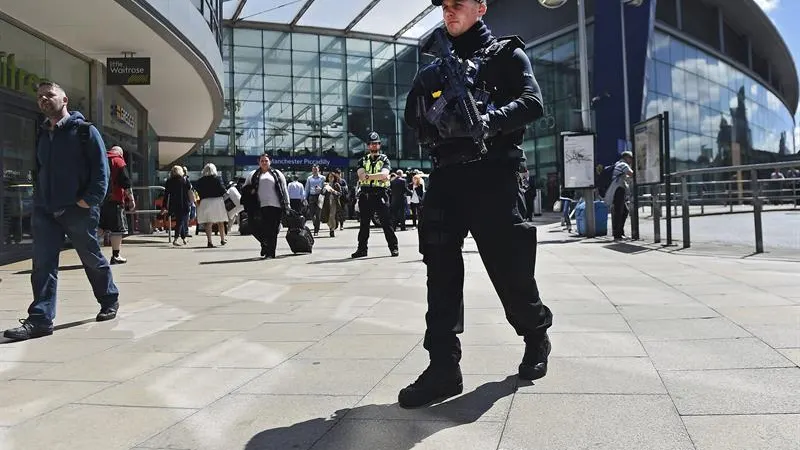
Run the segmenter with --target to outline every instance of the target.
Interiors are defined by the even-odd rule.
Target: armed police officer
[[[388,157],[380,152],[381,146],[380,136],[374,131],[369,134],[367,146],[369,151],[362,159],[357,172],[360,189],[358,199],[360,226],[358,237],[358,248],[350,257],[355,258],[360,258],[368,255],[367,247],[370,231],[371,221],[376,211],[381,223],[390,252],[391,256],[395,257],[399,255],[398,241],[393,229],[391,217],[389,210],[389,197],[388,192],[391,167]]]
[[[429,149],[434,167],[426,194],[420,236],[427,271],[428,301],[424,347],[429,353],[430,365],[415,382],[399,392],[399,404],[403,407],[417,407],[461,393],[463,389],[460,367],[461,349],[457,335],[463,332],[463,293],[464,271],[461,247],[467,234],[471,232],[489,276],[504,307],[507,319],[526,345],[518,376],[531,381],[545,376],[551,347],[546,332],[552,323],[552,313],[542,304],[534,276],[536,241],[536,228],[522,218],[517,208],[518,182],[517,169],[523,158],[521,145],[526,125],[541,117],[543,108],[541,94],[520,37],[496,38],[481,19],[487,10],[486,0],[432,0],[433,5],[443,7],[444,29],[436,29],[422,50],[439,57],[418,72],[407,100],[404,120],[417,131],[421,145]],[[481,188],[464,195],[464,180],[485,180]]]

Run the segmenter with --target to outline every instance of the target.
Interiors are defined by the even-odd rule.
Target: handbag
[[[224,199],[224,203],[225,205],[226,211],[231,211],[236,208],[236,205],[232,199],[226,196]]]
[[[562,203],[561,200],[556,200],[553,205],[553,212],[561,212],[562,207]]]

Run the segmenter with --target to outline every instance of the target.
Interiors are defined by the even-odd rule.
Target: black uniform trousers
[[[358,250],[366,250],[368,247],[368,241],[370,233],[371,221],[376,211],[379,217],[388,246],[390,250],[398,249],[398,240],[393,230],[392,221],[389,209],[388,200],[388,192],[386,188],[362,187],[360,191],[358,200],[359,204],[360,225],[358,237]]]
[[[625,223],[629,214],[629,212],[626,200],[626,192],[624,187],[618,187],[614,194],[612,206],[612,232],[614,238],[620,238],[624,236],[624,231]]]
[[[424,212],[420,226],[421,245],[427,267],[428,307],[424,348],[428,350],[432,365],[450,365],[459,363],[461,356],[460,341],[456,335],[463,332],[464,301],[463,296],[464,272],[462,245],[468,232],[472,234],[487,272],[505,310],[506,317],[518,335],[534,342],[542,338],[552,323],[552,313],[541,301],[534,275],[536,244],[536,229],[531,222],[524,222],[517,208],[518,182],[515,165],[504,162],[481,161],[473,163],[436,169],[429,178],[430,186],[424,199]],[[464,190],[464,180],[484,180],[480,189]]]

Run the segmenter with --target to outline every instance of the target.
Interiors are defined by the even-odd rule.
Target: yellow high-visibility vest
[[[361,166],[369,176],[370,175],[378,174],[385,168],[390,170],[390,162],[387,156],[383,154],[379,154],[378,157],[373,160],[370,155],[366,155],[361,162]],[[373,187],[388,188],[389,184],[388,180],[366,180],[362,181],[359,181],[359,185],[363,187]]]

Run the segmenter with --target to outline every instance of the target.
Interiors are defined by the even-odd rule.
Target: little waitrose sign
[[[151,68],[150,67],[150,58],[137,57],[133,58],[107,58],[106,69],[106,85],[150,85]]]

